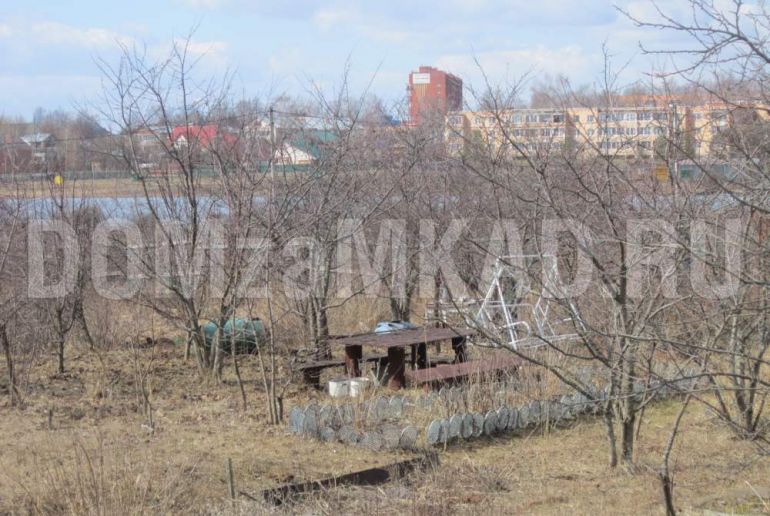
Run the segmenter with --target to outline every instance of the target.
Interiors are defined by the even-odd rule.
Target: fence
[[[419,411],[431,412],[438,405],[456,410],[462,405],[463,388],[444,388],[437,393],[429,393],[412,400],[398,395],[390,397],[380,396],[368,401],[319,406],[314,403],[304,407],[295,406],[289,413],[289,430],[295,434],[328,442],[338,442],[367,448],[375,451],[385,449],[413,449],[421,444],[429,446],[441,445],[456,440],[465,440],[524,430],[544,425],[552,425],[572,420],[582,415],[600,415],[606,404],[609,389],[596,390],[591,397],[576,393],[546,400],[536,400],[516,406],[504,404],[485,412],[457,411],[446,417],[432,419],[423,432],[408,420]],[[675,396],[697,387],[698,379],[694,370],[682,371],[682,377],[665,381],[655,380],[648,385],[638,384],[635,389],[636,396],[652,395],[659,399]]]

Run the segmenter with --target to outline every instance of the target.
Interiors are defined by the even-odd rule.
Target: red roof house
[[[189,145],[194,144],[199,145],[205,148],[210,148],[219,143],[223,143],[229,146],[235,145],[237,141],[237,137],[229,132],[222,130],[217,124],[201,125],[176,126],[172,131],[171,138],[172,143],[176,145]]]

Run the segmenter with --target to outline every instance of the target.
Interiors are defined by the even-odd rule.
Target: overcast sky
[[[328,87],[338,81],[346,61],[350,57],[353,87],[361,91],[372,79],[372,91],[392,102],[403,97],[409,71],[422,64],[434,65],[461,76],[467,84],[481,85],[476,57],[494,83],[513,81],[526,72],[567,75],[576,84],[591,83],[601,76],[603,61],[601,49],[605,41],[618,66],[633,58],[623,78],[628,83],[654,65],[638,51],[640,40],[655,45],[677,44],[658,33],[638,29],[614,8],[617,4],[640,16],[653,17],[652,5],[646,0],[385,0],[137,0],[114,2],[99,0],[1,0],[0,11],[0,114],[31,116],[35,107],[72,109],[73,104],[95,96],[101,86],[94,56],[117,61],[117,42],[146,44],[151,52],[160,53],[174,38],[183,37],[196,25],[193,50],[204,55],[199,73],[218,74],[228,69],[236,71],[238,89],[249,97],[282,91],[301,95],[310,79]],[[681,9],[680,0],[659,0],[658,4],[672,10]]]

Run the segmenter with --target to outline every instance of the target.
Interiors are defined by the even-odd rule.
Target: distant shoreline
[[[145,193],[140,181],[125,178],[111,179],[79,180],[69,180],[65,179],[63,185],[57,186],[52,181],[44,180],[19,181],[11,183],[0,183],[0,199],[12,198],[31,199],[39,199],[46,198],[63,191],[66,196],[87,197],[106,197],[123,198],[144,197]],[[201,179],[201,187],[207,191],[214,182],[209,179]],[[157,193],[157,188],[147,184],[153,195]]]

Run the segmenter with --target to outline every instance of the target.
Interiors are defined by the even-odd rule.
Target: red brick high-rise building
[[[410,73],[408,86],[410,125],[418,125],[423,119],[423,114],[429,111],[435,111],[443,115],[450,111],[462,110],[462,80],[458,77],[435,68],[428,66],[420,66],[418,71]]]

